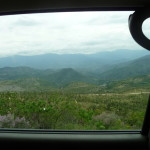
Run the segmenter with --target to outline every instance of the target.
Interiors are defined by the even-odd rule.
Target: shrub
[[[4,116],[0,115],[0,128],[28,128],[30,126],[28,121],[26,121],[24,117],[21,118],[17,117],[15,118],[13,114],[9,114],[5,115],[2,115]]]
[[[119,116],[113,112],[104,112],[99,115],[94,116],[93,118],[95,121],[102,122],[106,129],[108,128],[112,128],[110,127],[116,124],[115,123],[119,120]]]

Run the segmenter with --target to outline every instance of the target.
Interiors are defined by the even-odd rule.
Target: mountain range
[[[49,89],[53,90],[65,88],[66,89],[76,91],[74,90],[82,91],[86,88],[86,91],[99,91],[103,89],[110,89],[108,88],[114,89],[119,86],[123,85],[123,83],[131,85],[135,84],[136,78],[138,82],[136,86],[139,85],[140,87],[146,83],[147,87],[150,85],[147,81],[150,81],[150,56],[149,51],[137,51],[123,50],[121,51],[103,52],[95,54],[65,54],[61,55],[55,54],[49,54],[34,56],[16,56],[12,57],[0,58],[0,91],[10,91],[15,90],[20,91],[29,90],[39,90],[44,89],[49,90]]]
[[[124,79],[132,77],[136,77],[137,76],[150,74],[150,55],[148,55],[125,63],[119,64],[121,65],[116,65],[109,70],[105,72],[101,73],[99,77],[104,80],[117,80]]]
[[[150,54],[149,51],[145,50],[118,50],[114,51],[111,51],[101,52],[93,54],[48,54],[29,56],[20,56],[18,55],[0,58],[0,68],[7,67],[13,67],[24,66],[33,68],[38,69],[52,69],[56,70],[57,69],[68,68],[72,68],[76,70],[97,73],[101,73],[111,68],[112,66],[113,65],[129,61]]]

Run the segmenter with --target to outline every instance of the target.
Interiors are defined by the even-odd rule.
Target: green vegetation
[[[20,67],[12,68],[10,67],[0,68],[0,128],[21,128],[44,129],[53,129],[86,130],[120,130],[141,129],[149,95],[150,79],[150,75],[148,74],[125,78],[124,80],[104,80],[96,78],[88,74],[83,74],[71,68],[67,68],[55,71],[50,69],[48,70],[39,70],[26,67]]]
[[[106,94],[75,94],[59,92],[43,92],[0,92],[0,127],[9,128],[23,128],[46,129],[58,129],[91,130],[111,130],[134,129],[141,129],[145,111],[145,109],[147,104],[148,94],[116,94],[112,93]]]
[[[150,55],[148,55],[131,61],[129,61],[125,63],[114,65],[113,67],[106,71],[100,74],[99,76],[101,79],[110,80],[110,79],[113,80],[120,80],[128,78],[135,77],[139,76],[146,75],[150,74],[150,69],[149,65],[150,61]]]

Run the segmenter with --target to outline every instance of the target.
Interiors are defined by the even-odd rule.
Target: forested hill
[[[129,62],[114,66],[109,70],[99,75],[99,79],[100,78],[104,80],[117,80],[124,79],[132,77],[138,77],[136,76],[146,75],[150,74],[150,55],[148,55],[143,57],[142,57],[132,61],[129,61]]]
[[[145,52],[137,51],[140,53],[135,53],[135,51],[130,52],[131,55],[125,53],[123,50],[121,54],[117,52],[112,52],[112,56],[116,56],[115,58],[111,57],[111,52],[106,52],[94,54],[87,55],[83,55],[77,54],[73,56],[73,54],[69,56],[70,55],[65,55],[59,56],[60,60],[59,63],[63,62],[61,67],[57,64],[50,64],[58,61],[58,55],[51,60],[48,59],[43,60],[43,58],[39,56],[39,68],[40,68],[40,62],[44,61],[43,66],[49,60],[51,63],[46,65],[55,65],[60,67],[53,68],[43,69],[45,68],[40,69],[35,68],[27,66],[21,66],[25,60],[20,61],[20,66],[14,67],[7,65],[10,67],[4,67],[0,68],[0,90],[11,89],[9,90],[16,89],[37,89],[64,88],[68,88],[67,91],[73,88],[79,90],[83,90],[85,86],[87,89],[98,90],[105,86],[105,88],[110,90],[110,88],[114,89],[115,87],[124,83],[129,84],[126,82],[132,83],[132,80],[136,81],[136,79],[140,80],[136,86],[141,86],[145,82],[149,81],[150,69],[150,57],[149,53]],[[70,66],[74,66],[76,61],[76,67],[67,67]],[[120,58],[127,58],[121,61]],[[62,59],[62,57],[67,58],[67,60]],[[140,54],[144,54],[140,58]],[[29,63],[28,60],[27,58],[26,63]],[[0,57],[0,62],[3,60]],[[137,55],[133,56],[133,53]],[[30,56],[24,56],[23,58]],[[108,57],[101,57],[106,56]],[[35,61],[32,65],[36,62]]]
[[[75,70],[71,68],[65,68],[58,70],[54,70],[56,71],[49,69],[43,70],[30,68],[28,67],[3,67],[5,68],[0,68],[0,81],[11,80],[18,80],[33,79],[37,79],[46,84],[46,85],[57,86],[63,86],[70,83],[75,82],[83,82],[92,83],[96,83],[96,79],[95,78],[84,75]]]
[[[63,91],[75,93],[98,93],[113,92],[117,92],[134,91],[134,89],[141,91],[145,90],[149,90],[150,84],[150,75],[146,75],[142,76],[134,77],[122,80],[115,81],[102,80],[104,82],[100,83],[100,79],[95,78],[88,76],[86,76],[70,68],[67,68],[56,71],[48,70],[38,70],[26,67],[20,67],[12,68],[8,67],[6,68],[1,68],[0,71],[0,91],[24,91],[41,90],[39,91],[48,90],[58,90],[63,88]]]
[[[6,67],[0,68],[0,80],[11,80],[27,78],[38,78],[40,79],[49,81],[53,83],[60,83],[65,84],[65,83],[78,81],[94,83],[98,81],[99,80],[117,80],[126,79],[132,77],[137,77],[142,75],[146,75],[150,74],[150,55],[146,55],[137,59],[123,63],[119,63],[114,65],[109,66],[105,72],[100,73],[99,69],[97,71],[93,73],[93,69],[91,66],[91,73],[90,70],[86,72],[85,70],[77,70],[73,68],[50,69],[37,69],[29,67],[24,66],[14,67]],[[96,68],[98,68],[103,65],[98,63]],[[104,67],[106,69],[104,64],[103,68]]]

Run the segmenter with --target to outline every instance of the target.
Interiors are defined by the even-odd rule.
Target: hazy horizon
[[[91,55],[102,54],[107,53],[120,52],[118,53],[123,52],[133,52],[138,51],[146,54],[146,56],[149,52],[150,53],[148,50],[145,49],[141,50],[143,49],[136,50],[122,49],[119,50],[118,48],[117,50],[103,51],[99,51],[91,53],[81,53],[83,52],[75,53],[56,53],[48,52],[50,53],[45,53],[37,54],[39,53],[29,54],[18,54],[20,53],[12,55],[2,56],[0,54],[0,58],[14,57],[19,56],[36,56],[51,55],[61,55],[59,56],[64,55],[87,55],[85,56]]]

